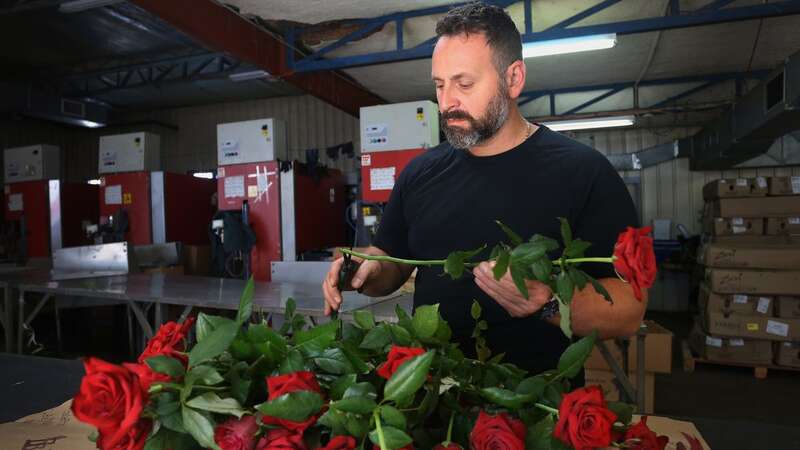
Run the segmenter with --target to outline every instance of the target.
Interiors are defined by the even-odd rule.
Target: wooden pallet
[[[685,372],[694,372],[696,364],[702,364],[741,367],[752,368],[754,372],[754,377],[758,379],[763,379],[767,378],[768,370],[775,370],[800,372],[800,368],[784,366],[779,366],[767,364],[741,363],[737,362],[727,362],[708,360],[694,355],[686,341],[683,341],[681,346],[683,359],[683,368]]]

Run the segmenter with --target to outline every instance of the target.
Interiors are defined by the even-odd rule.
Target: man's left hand
[[[538,311],[552,298],[553,294],[549,286],[538,281],[530,280],[525,281],[528,291],[528,300],[523,296],[514,283],[508,270],[499,281],[495,280],[493,272],[494,262],[483,262],[473,269],[476,284],[502,307],[513,317],[520,318],[530,316]]]

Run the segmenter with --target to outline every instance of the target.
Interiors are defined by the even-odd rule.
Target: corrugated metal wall
[[[800,166],[774,168],[740,169],[721,171],[689,171],[689,158],[680,158],[639,171],[621,172],[622,177],[639,175],[641,199],[640,210],[642,224],[651,224],[654,219],[671,219],[674,225],[682,222],[692,233],[698,233],[702,230],[700,221],[703,207],[702,187],[706,183],[719,178],[794,175],[800,175]],[[585,132],[576,132],[572,136],[606,154],[630,153],[694,134],[699,128],[681,127],[677,128],[617,130]],[[774,145],[781,145],[780,141]]]

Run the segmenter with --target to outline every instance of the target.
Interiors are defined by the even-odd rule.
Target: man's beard
[[[456,110],[445,112],[440,115],[440,123],[448,142],[455,148],[466,149],[482,144],[495,135],[508,118],[510,99],[505,88],[501,87],[489,103],[485,115],[477,120],[464,111]],[[448,119],[460,119],[468,122],[469,127],[465,128],[447,125]]]

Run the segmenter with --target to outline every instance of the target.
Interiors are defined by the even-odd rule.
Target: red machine
[[[285,127],[280,121],[273,119],[258,120],[218,125],[218,202],[220,211],[241,211],[246,200],[248,222],[256,236],[256,243],[250,255],[250,270],[256,280],[270,281],[272,261],[293,261],[303,253],[345,244],[344,216],[345,204],[344,177],[339,170],[320,168],[313,169],[301,163],[278,161],[287,155],[285,140]]]
[[[120,135],[104,136],[100,138],[99,170],[101,174],[99,195],[101,224],[107,223],[110,218],[122,211],[126,212],[128,224],[124,239],[134,245],[144,245],[171,242],[178,242],[195,245],[208,243],[208,226],[214,213],[212,197],[217,188],[212,180],[198,178],[188,175],[158,171],[160,149],[158,136],[150,133],[140,132]]]

